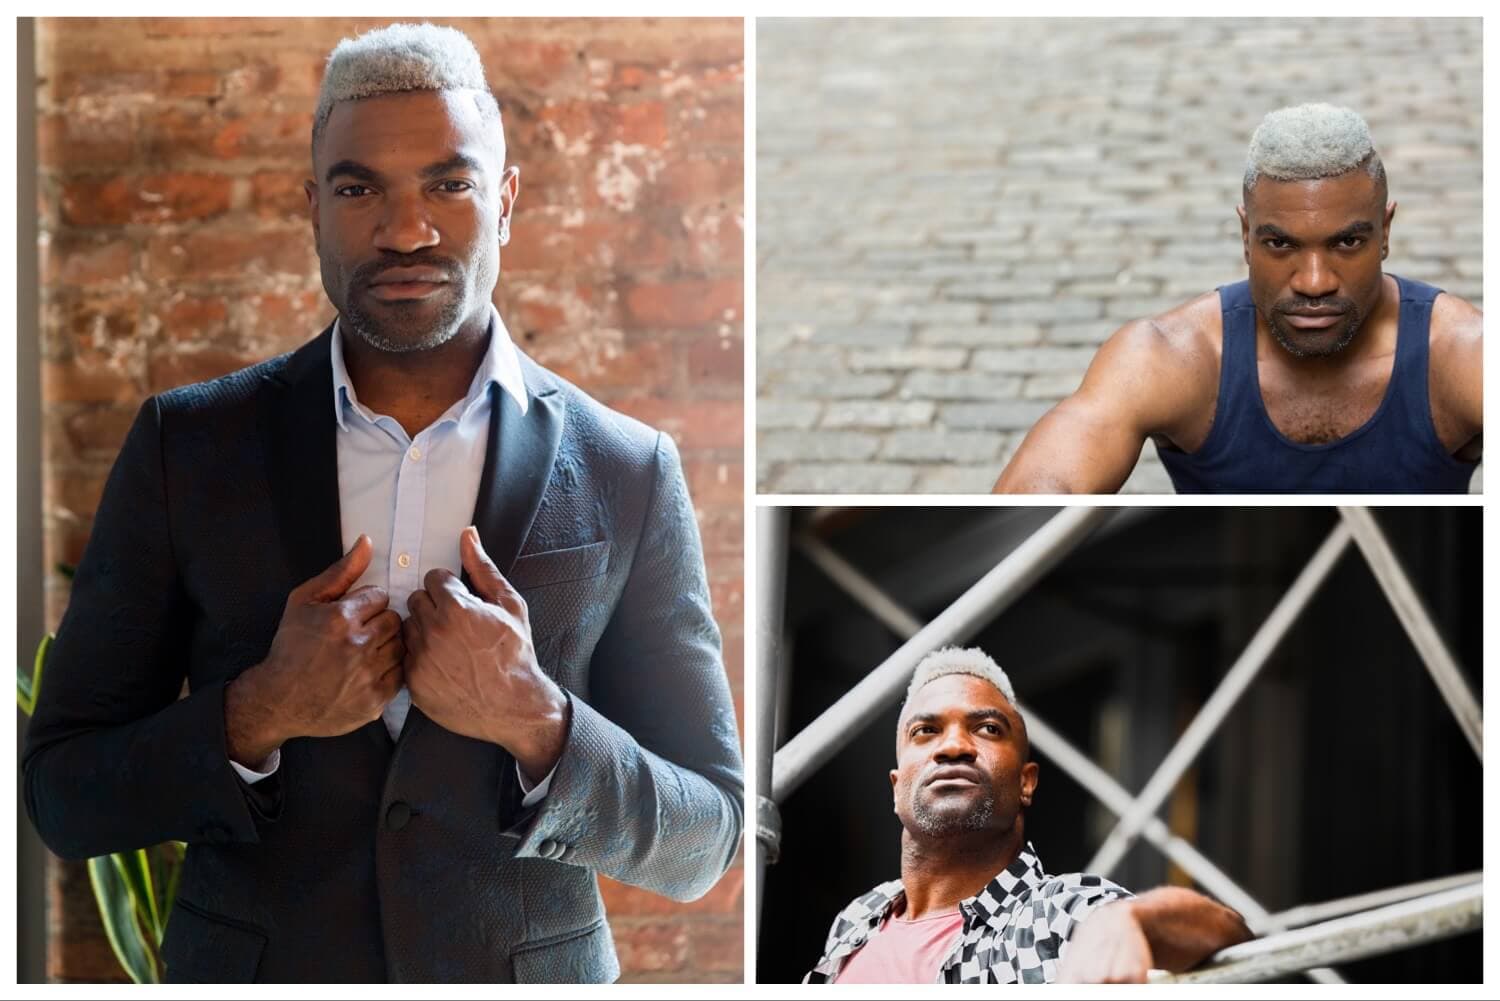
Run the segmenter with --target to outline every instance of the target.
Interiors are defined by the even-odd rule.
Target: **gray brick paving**
[[[1371,121],[1399,207],[1388,268],[1439,285],[1482,306],[1480,31],[1478,20],[1236,20],[784,21],[761,18],[757,37],[758,477],[762,492],[987,492],[1034,418],[1075,388],[1098,345],[1119,326],[1245,276],[1234,209],[1245,144],[1261,116],[1273,107],[1315,98],[1354,106]],[[1171,487],[1149,446],[1126,490],[1163,493]],[[1281,54],[1317,52],[1289,74]]]

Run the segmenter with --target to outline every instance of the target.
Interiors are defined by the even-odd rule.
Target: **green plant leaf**
[[[146,943],[144,930],[138,922],[136,907],[130,890],[113,856],[101,856],[88,860],[88,870],[104,928],[112,949],[124,970],[135,983],[160,983],[154,951]]]
[[[51,633],[44,635],[38,646],[34,659],[33,667],[30,676],[18,670],[17,685],[17,694],[18,706],[28,717],[33,715],[43,668],[54,637]]]
[[[117,853],[112,856],[131,894],[143,928],[151,934],[153,943],[159,943],[164,925],[163,919],[158,907],[151,867],[151,858],[146,849],[140,849],[135,851]]]

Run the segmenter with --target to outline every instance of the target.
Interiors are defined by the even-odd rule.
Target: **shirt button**
[[[398,564],[401,568],[405,568],[409,567],[411,563],[411,559],[409,555],[405,553],[403,553],[398,556],[397,560]]]
[[[404,828],[412,817],[412,811],[408,804],[398,800],[389,807],[386,817],[387,826],[389,830],[398,831]]]
[[[419,447],[414,446],[409,449],[409,457],[414,461],[419,461],[423,455]]]

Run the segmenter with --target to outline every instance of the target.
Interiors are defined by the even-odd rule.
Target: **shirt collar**
[[[1026,896],[1046,881],[1045,872],[1032,844],[1028,841],[1008,867],[998,874],[977,894],[960,902],[959,907],[964,916],[964,929],[968,930],[982,923],[998,929],[1005,925],[1009,910],[1019,898]],[[859,920],[849,921],[839,936],[840,942],[829,954],[826,961],[836,961],[864,943],[870,935],[906,896],[899,880],[880,885],[858,900],[851,909],[857,912]]]
[[[519,354],[495,306],[490,303],[490,338],[488,348],[477,369],[462,404],[461,413],[466,414],[486,400],[490,383],[497,384],[512,397],[523,415],[528,411],[529,399],[519,359]],[[330,350],[333,379],[333,402],[335,418],[340,428],[346,430],[344,403],[357,404],[357,398],[346,368],[342,346],[340,320],[335,320]]]

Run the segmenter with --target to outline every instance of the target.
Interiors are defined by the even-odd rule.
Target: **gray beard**
[[[406,353],[429,350],[445,343],[458,333],[460,328],[464,304],[460,299],[454,299],[445,305],[436,322],[429,327],[418,328],[399,323],[378,324],[367,314],[351,303],[344,316],[350,329],[364,342],[380,351],[392,353]]]
[[[981,831],[987,828],[994,815],[994,795],[987,792],[984,798],[962,813],[933,810],[929,803],[917,797],[913,797],[912,808],[912,819],[919,831],[927,836],[942,836],[965,832]]]

